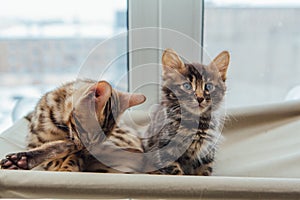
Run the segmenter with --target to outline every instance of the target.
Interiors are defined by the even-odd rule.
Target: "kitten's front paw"
[[[28,166],[27,157],[25,152],[20,152],[22,153],[15,153],[7,155],[6,158],[1,160],[0,163],[0,168],[3,169],[17,170],[20,169],[24,170],[28,170]]]
[[[174,175],[184,175],[184,173],[181,167],[178,163],[174,163],[162,169],[161,170],[163,174]]]

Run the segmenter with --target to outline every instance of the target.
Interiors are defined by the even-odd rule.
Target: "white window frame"
[[[146,35],[139,35],[139,33],[133,32],[130,31],[138,28],[153,27],[166,28],[178,31],[183,33],[190,37],[202,46],[203,46],[203,24],[204,0],[128,0],[128,27],[129,31],[128,40],[128,51],[130,52],[141,47],[143,48],[148,45],[146,40],[144,44],[143,38],[148,38],[151,42],[151,47],[153,45],[159,49],[165,48],[163,44],[164,42],[159,30],[152,32]],[[155,89],[139,88],[141,82],[149,82],[153,81],[160,82],[161,73],[159,67],[149,73],[141,73],[141,71],[134,69],[139,65],[150,62],[155,63],[160,63],[161,57],[161,52],[153,53],[142,53],[129,53],[129,91],[134,92],[141,92],[147,96],[157,100],[154,101],[158,102],[159,98],[159,86]],[[200,48],[197,52],[202,62],[202,49]],[[168,44],[168,48],[172,48],[176,49],[176,44]],[[187,47],[185,51],[192,51]],[[148,103],[153,103],[153,101]]]

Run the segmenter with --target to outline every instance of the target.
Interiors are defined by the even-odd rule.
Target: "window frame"
[[[157,50],[157,53],[149,54],[144,53],[142,56],[134,53],[129,53],[137,49],[146,47],[141,44],[141,39],[143,36],[131,30],[134,30],[149,27],[162,28],[174,30],[183,33],[191,38],[203,47],[204,8],[204,0],[184,0],[186,1],[178,0],[128,0],[128,48],[129,56],[128,54],[129,74],[129,92],[135,92],[139,87],[138,91],[157,100],[155,101],[159,103],[159,93],[160,89],[158,85],[156,89],[152,89],[140,88],[141,78],[145,82],[157,81],[155,83],[160,83],[161,71],[159,67],[158,67],[150,73],[144,74],[137,70],[134,69],[140,65],[150,61],[153,63],[160,63],[161,57],[161,52]],[[164,49],[162,33],[159,29],[146,36],[151,38],[152,44],[158,49]],[[200,62],[202,61],[203,55],[202,47],[199,51]],[[167,47],[177,49],[172,44]],[[177,15],[180,11],[181,15]],[[190,49],[186,49],[188,52]]]

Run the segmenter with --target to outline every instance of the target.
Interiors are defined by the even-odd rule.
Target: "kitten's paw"
[[[19,168],[17,166],[13,164],[10,160],[6,159],[2,159],[0,162],[0,169],[12,169],[16,170]]]
[[[163,173],[163,174],[176,175],[184,175],[184,173],[182,169],[178,163],[174,163],[162,169]]]
[[[20,152],[22,153],[18,153],[8,154],[5,159],[2,159],[0,163],[1,169],[7,169],[16,170],[20,169],[24,170],[28,170],[28,166],[27,157],[25,152]]]

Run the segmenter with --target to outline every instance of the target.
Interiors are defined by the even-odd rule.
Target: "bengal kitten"
[[[97,82],[90,80],[79,80],[77,81],[68,83],[53,91],[47,93],[41,98],[34,111],[27,116],[29,122],[28,151],[9,154],[1,161],[0,165],[2,169],[31,169],[39,165],[43,166],[45,170],[54,171],[86,171],[101,170],[102,165],[93,156],[89,154],[89,150],[96,146],[112,144],[124,149],[128,148],[131,151],[136,151],[143,152],[142,145],[139,139],[125,131],[117,131],[120,129],[116,126],[116,122],[121,114],[128,108],[145,102],[145,96],[140,94],[131,94],[122,92],[112,89],[109,83],[102,81]],[[130,145],[127,144],[123,141],[127,141]],[[109,167],[104,167],[105,171]]]
[[[222,52],[207,66],[197,63],[185,64],[174,50],[168,49],[163,52],[162,61],[163,68],[162,99],[160,105],[161,108],[152,116],[152,122],[146,131],[146,135],[153,135],[144,143],[145,155],[145,167],[148,171],[154,170],[150,173],[161,174],[184,175],[202,175],[207,176],[212,174],[214,157],[220,135],[221,121],[219,115],[226,89],[225,82],[230,56],[226,50]]]

